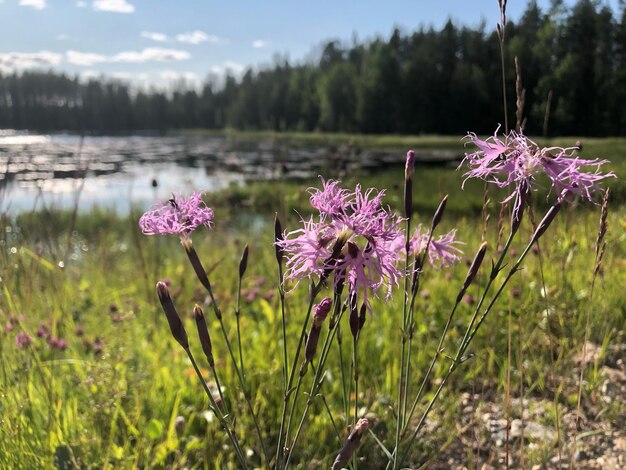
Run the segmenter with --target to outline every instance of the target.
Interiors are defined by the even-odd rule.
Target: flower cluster
[[[341,188],[338,181],[322,181],[323,189],[310,188],[310,203],[320,214],[303,221],[303,227],[285,235],[277,244],[287,256],[285,279],[299,280],[308,277],[322,279],[334,272],[335,283],[347,281],[351,295],[361,293],[364,304],[369,308],[368,293],[376,294],[382,286],[386,286],[386,297],[390,296],[392,288],[404,274],[396,267],[403,254],[397,248],[404,238],[398,224],[403,220],[382,206],[383,191],[378,192],[372,188],[363,192],[358,184],[352,192]]]
[[[594,193],[600,189],[597,182],[608,177],[615,177],[614,173],[600,173],[600,167],[609,161],[599,159],[587,160],[575,156],[577,148],[541,147],[521,133],[512,130],[502,138],[497,137],[497,129],[495,134],[485,140],[481,140],[473,133],[468,134],[467,139],[479,149],[474,152],[466,154],[464,161],[471,169],[465,174],[466,178],[480,178],[493,183],[502,188],[512,185],[516,188],[503,202],[510,200],[516,196],[525,197],[525,192],[533,188],[537,175],[544,173],[549,179],[560,201],[567,194],[574,194],[591,201]]]
[[[168,201],[156,203],[150,210],[143,214],[139,221],[139,225],[143,233],[149,235],[156,235],[169,234],[178,235],[182,237],[188,237],[191,232],[203,225],[210,228],[213,222],[213,211],[205,205],[200,193],[193,193],[187,197],[178,197],[174,195]]]
[[[465,243],[456,240],[456,228],[437,238],[431,238],[428,250],[428,257],[431,265],[440,268],[452,266],[461,260],[462,251],[456,245],[462,245]],[[416,255],[423,253],[427,246],[430,235],[430,231],[424,231],[421,223],[415,231],[410,241],[410,251]]]

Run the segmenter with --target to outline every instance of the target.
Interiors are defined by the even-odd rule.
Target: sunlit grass
[[[234,461],[229,442],[208,410],[207,401],[182,350],[173,342],[154,293],[155,280],[169,278],[179,312],[189,314],[194,304],[206,301],[176,238],[147,238],[138,233],[136,212],[127,217],[98,210],[78,216],[74,233],[67,234],[72,215],[52,210],[3,221],[0,260],[0,318],[4,326],[12,315],[14,330],[1,333],[0,463],[11,468],[38,468],[64,461],[92,467],[177,466],[220,467]],[[508,314],[512,313],[512,390],[519,390],[520,380],[527,396],[552,396],[558,389],[567,405],[576,407],[576,369],[573,357],[580,351],[587,308],[591,315],[591,340],[598,345],[620,342],[626,325],[625,296],[624,205],[610,207],[608,249],[592,306],[588,302],[598,210],[581,207],[565,210],[540,244],[546,291],[540,280],[539,255],[533,254],[512,284],[515,295],[501,299],[470,350],[477,356],[455,377],[432,416],[433,424],[413,452],[417,462],[436,455],[457,431],[461,391],[480,390],[488,400],[502,400],[506,380]],[[215,291],[223,309],[231,340],[235,341],[234,294],[239,256],[244,243],[250,243],[250,260],[244,283],[244,301],[241,323],[249,383],[270,449],[276,445],[281,408],[280,320],[272,246],[272,210],[278,209],[286,228],[295,228],[308,197],[301,185],[267,183],[215,195],[216,230],[195,235],[194,245],[212,273]],[[375,302],[373,317],[368,318],[359,344],[363,412],[374,419],[373,430],[383,442],[393,445],[394,421],[392,411],[399,364],[401,300],[397,297],[390,303]],[[451,190],[449,209],[440,231],[457,227],[469,259],[481,242],[482,187],[469,187],[467,193],[453,191],[462,176],[442,169],[416,170],[416,196],[418,219],[427,224],[440,195]],[[463,264],[446,274],[426,270],[416,316],[416,349],[411,387],[414,391],[428,363],[453,302],[452,286],[459,286],[467,269]],[[293,462],[314,468],[327,468],[341,446],[320,399],[316,399]],[[214,334],[214,353],[229,406],[237,417],[236,430],[254,462],[259,458],[259,449],[223,343]],[[322,390],[337,423],[345,430],[337,355],[331,355],[329,372]],[[290,352],[296,345],[307,287],[303,284],[289,293],[287,307]],[[402,193],[391,171],[361,178],[363,186],[389,187],[386,202],[398,208]],[[67,338],[70,347],[63,352],[50,347],[35,334],[42,321],[54,336]],[[360,451],[371,468],[379,468],[387,459],[371,439]],[[462,334],[461,321],[471,316],[471,298],[467,298],[448,337],[449,350]],[[492,257],[499,206],[492,201],[488,237]],[[14,339],[18,331],[26,331],[35,339],[31,347],[18,350]],[[591,368],[584,396],[589,396],[602,383]],[[528,461],[538,463],[555,449],[549,447],[526,456]],[[191,320],[186,320],[193,350],[202,358]],[[469,293],[476,300],[486,275],[485,269]],[[101,355],[88,346],[98,337],[105,344]],[[208,314],[210,331],[217,331],[219,323]],[[344,359],[349,370],[349,348],[345,344]],[[439,376],[447,369],[445,361],[438,366]],[[84,328],[84,336],[76,335],[77,326]],[[523,231],[531,232],[527,219]],[[554,416],[546,424],[556,425]]]

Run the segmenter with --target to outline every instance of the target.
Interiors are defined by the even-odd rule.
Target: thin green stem
[[[284,433],[287,415],[287,410],[289,403],[290,391],[293,384],[293,380],[296,372],[297,363],[302,346],[306,335],[306,331],[315,299],[321,285],[321,282],[312,288],[309,304],[305,315],[294,359],[292,365],[291,372],[288,377],[284,395],[283,409],[281,415],[281,421],[277,446],[276,463],[276,468],[279,470],[284,446],[283,441],[286,445],[286,437]],[[294,407],[297,396],[294,400]]]
[[[339,353],[339,358],[341,374],[342,392],[343,405],[344,413],[344,421],[347,426],[349,413],[348,412],[348,397],[346,387],[346,382],[344,362],[343,358],[342,349],[342,334],[340,330],[340,324],[337,324],[337,341]]]
[[[320,397],[325,406],[326,409],[332,425],[338,439],[340,446],[342,443],[342,439],[339,431],[337,427],[331,411],[327,402],[324,395],[320,393]]]
[[[294,395],[294,401],[290,411],[289,418],[287,422],[287,425],[285,433],[285,443],[288,443],[290,431],[296,407],[297,399],[299,395],[300,389],[304,375],[304,373],[298,374],[298,379],[295,390]],[[308,363],[303,363],[302,366],[304,368],[308,367]],[[291,449],[289,449],[289,455],[291,455]],[[287,468],[288,459],[285,467]]]
[[[331,323],[334,327],[329,327],[324,343],[317,368],[315,372],[315,376],[312,383],[311,388],[305,409],[303,413],[297,430],[292,443],[290,447],[285,466],[287,468],[292,455],[293,450],[297,443],[313,397],[318,393],[322,383],[321,377],[328,357],[333,340],[337,332],[337,327],[339,324],[342,316],[345,309],[336,305],[336,318],[331,319]]]
[[[477,320],[479,311],[493,282],[497,277],[502,268],[502,264],[516,232],[512,230],[498,260],[493,267],[489,280],[484,290],[483,294],[468,326],[451,366],[428,405],[410,438],[399,462],[402,463],[406,457],[418,433],[439,396],[443,388],[452,374],[464,361],[463,356],[469,345],[510,279],[517,270],[531,248],[534,241],[533,237],[507,275],[503,283],[495,294],[480,318]],[[396,447],[393,453],[395,469],[398,461],[396,457],[399,449]]]
[[[358,420],[358,404],[359,396],[358,398],[359,388],[358,389],[359,381],[358,356],[358,349],[359,331],[353,339],[353,353],[354,375],[355,390],[354,407],[354,413],[353,430]],[[353,470],[357,470],[358,466],[358,460],[357,456],[358,452],[358,447],[354,452],[352,457],[353,465]]]
[[[264,456],[268,468],[270,464],[270,457],[266,447],[258,421],[258,420],[250,399],[249,393],[245,385],[245,382],[236,360],[230,341],[223,322],[222,315],[220,311],[210,285],[206,286],[215,314],[219,321],[222,334],[226,344],[237,377],[244,396],[244,400],[252,417]]]
[[[222,392],[222,388],[214,365],[210,366],[216,385],[217,391],[218,389],[218,394],[220,398],[222,405],[226,411],[226,403]]]
[[[408,314],[409,341],[408,346],[406,362],[405,379],[405,389],[403,405],[403,417],[404,417],[401,428],[402,428],[400,438],[402,437],[402,434],[413,414],[406,419],[406,413],[409,390],[410,365],[412,353],[413,324],[415,300],[420,284],[421,273],[425,264],[426,258],[428,254],[430,245],[432,240],[435,227],[431,223],[431,226],[426,246],[424,249],[418,264],[418,271],[415,272],[415,279],[411,288],[411,297],[409,305]]]
[[[284,289],[282,283],[283,275],[282,266],[279,262],[278,268],[278,272],[279,282],[278,286],[281,309],[281,322],[283,342],[283,391],[285,395],[287,392],[287,368],[288,360],[287,347],[286,328],[285,305],[285,294]]]
[[[406,432],[406,430],[414,413],[418,403],[421,398],[433,368],[441,354],[444,341],[459,303],[457,300],[448,318],[433,358],[423,379],[417,394],[413,402],[407,419],[403,428],[402,433]]]
[[[459,349],[457,352],[456,359],[460,358],[463,352],[464,348],[480,310],[484,302],[493,282],[498,276],[502,268],[502,265],[507,254],[514,237],[517,232],[512,230],[509,235],[500,255],[497,261],[493,266],[489,278],[477,305],[469,325],[460,344]]]
[[[406,274],[404,279],[403,302],[403,314],[401,334],[401,350],[397,397],[397,421],[395,439],[395,447],[399,447],[401,430],[404,419],[403,408],[405,389],[404,378],[403,374],[405,367],[405,356],[406,352],[408,307],[409,285],[408,275]],[[405,270],[408,274],[410,253],[410,214],[407,215],[405,234]]]
[[[236,306],[235,317],[236,315],[237,333],[238,347],[239,351],[240,367],[242,375],[245,378],[244,360],[243,357],[240,324],[240,309],[241,287],[241,283],[242,279],[239,276],[238,282]]]
[[[204,390],[210,402],[210,407],[220,423],[220,424],[226,432],[232,443],[240,463],[244,469],[248,468],[245,458],[239,443],[235,435],[229,426],[225,418],[216,402],[203,377],[201,372],[198,367],[194,357],[189,348],[184,349],[190,360]]]

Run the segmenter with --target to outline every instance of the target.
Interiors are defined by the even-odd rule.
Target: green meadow
[[[237,461],[185,353],[172,338],[155,291],[155,283],[166,278],[202,372],[213,391],[215,383],[200,348],[191,313],[195,303],[205,310],[226,407],[234,417],[234,427],[252,468],[263,465],[262,451],[225,345],[208,300],[176,237],[147,237],[138,230],[139,209],[123,216],[97,207],[88,212],[50,209],[0,218],[0,468],[237,468]],[[592,290],[595,250],[601,206],[581,202],[563,209],[502,294],[469,348],[470,355],[442,392],[408,457],[410,465],[445,469],[448,461],[479,469],[485,462],[503,469],[502,458],[510,459],[512,466],[550,468],[556,460],[575,463],[576,446],[624,429],[626,414],[624,395],[605,399],[610,371],[624,373],[626,313],[626,184],[626,139],[583,139],[582,156],[609,158],[618,177],[607,182],[611,189],[605,254]],[[236,320],[238,264],[245,243],[250,247],[248,268],[242,281],[240,327],[245,379],[266,446],[275,453],[283,403],[281,311],[273,239],[273,219],[277,212],[286,231],[299,229],[300,218],[311,214],[306,188],[321,184],[317,180],[260,182],[205,195],[206,203],[215,210],[215,229],[201,229],[193,234],[194,245],[210,275],[230,341],[239,352]],[[438,235],[457,228],[457,238],[465,243],[462,263],[442,271],[426,265],[417,297],[409,391],[414,395],[429,364],[472,257],[484,239],[489,243],[486,260],[459,307],[437,363],[416,410],[415,425],[449,366],[448,350],[452,355],[488,279],[490,265],[503,241],[498,226],[508,227],[509,217],[499,203],[505,193],[489,190],[486,206],[482,183],[469,182],[461,192],[462,170],[416,166],[414,186],[414,221],[428,226],[441,197],[448,193],[449,201]],[[385,468],[385,449],[393,448],[403,297],[399,290],[390,301],[375,300],[359,338],[359,414],[371,420],[358,455],[358,468]],[[352,340],[346,318],[342,319],[343,343],[334,342],[319,395],[308,397],[314,373],[305,374],[295,415],[298,419],[308,398],[312,406],[291,460],[294,468],[329,468],[347,436],[353,420],[344,399],[354,400],[351,376]],[[263,133],[263,137],[364,148],[441,149],[464,152],[462,140],[454,138],[306,134],[282,136]],[[342,185],[386,188],[385,204],[402,211],[403,166],[392,166],[377,172],[343,176]],[[287,352],[293,358],[308,300],[308,284],[286,285]],[[551,432],[547,438],[508,435],[503,446],[489,445],[486,411],[507,423],[519,418]],[[546,190],[537,192],[511,251],[519,255],[548,206]],[[577,138],[540,141],[544,145],[573,145]],[[15,338],[24,331],[33,342],[19,348]],[[49,338],[64,338],[67,347],[52,344]],[[583,370],[582,399],[578,407],[581,366]],[[257,138],[262,135],[248,133],[237,138]]]

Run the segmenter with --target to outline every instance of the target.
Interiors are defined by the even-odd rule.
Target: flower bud
[[[357,306],[356,292],[350,293],[349,308],[349,323],[352,335],[355,339],[360,329],[360,323],[359,314]]]
[[[558,213],[561,207],[561,203],[557,202],[549,209],[544,217],[539,224],[531,240],[531,243],[535,243],[545,232],[554,219]]]
[[[177,342],[185,349],[189,349],[187,334],[183,324],[177,312],[170,296],[168,288],[164,282],[159,281],[156,285],[157,293],[168,322],[172,335]]]
[[[242,253],[241,259],[239,265],[239,278],[242,279],[245,272],[246,271],[248,262],[249,246],[246,244]]]
[[[323,322],[326,318],[332,306],[332,298],[326,297],[318,304],[313,307],[313,324],[319,327]]]
[[[346,467],[355,450],[358,448],[361,439],[366,430],[369,425],[369,421],[362,417],[356,424],[337,456],[330,470],[338,470]]]
[[[195,272],[197,277],[205,288],[209,291],[211,290],[211,286],[208,277],[204,268],[193,246],[192,242],[190,238],[180,240],[185,250],[189,260]]]
[[[366,312],[367,310],[366,305],[367,304],[363,303],[360,310],[359,315],[359,331],[362,329],[365,323],[366,319]]]
[[[482,263],[486,252],[487,247],[487,243],[483,242],[480,246],[471,264],[465,279],[462,287],[457,297],[457,303],[461,301],[464,293],[473,281]]]
[[[441,201],[433,217],[432,224],[432,229],[434,232],[434,229],[438,226],[441,221],[447,204],[448,196],[449,195],[445,195],[443,199]]]
[[[211,368],[215,367],[214,366],[214,359],[212,353],[212,346],[208,329],[205,317],[201,308],[196,304],[194,307],[193,312],[196,323],[198,334],[203,351]]]
[[[283,251],[279,243],[283,240],[282,228],[277,212],[275,216],[274,229],[274,240],[275,254],[278,264],[281,265],[284,256]]]
[[[332,305],[332,301],[330,298],[326,297],[318,304],[314,306],[313,316],[311,328],[307,338],[305,349],[305,357],[308,362],[312,360],[315,354],[321,330],[321,326],[330,311]]]
[[[409,150],[407,153],[406,157],[405,170],[405,180],[412,180],[414,173],[415,156],[415,152],[413,150]]]

